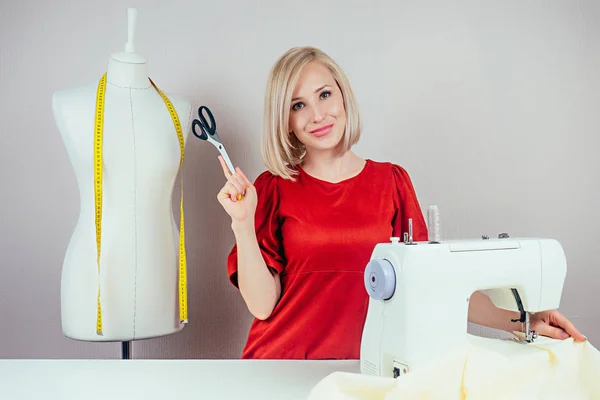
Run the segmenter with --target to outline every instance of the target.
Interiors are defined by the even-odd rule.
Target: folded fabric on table
[[[309,395],[308,400],[453,400],[480,400],[513,400],[546,399],[577,400],[600,399],[600,353],[590,342],[575,342],[572,338],[561,340],[540,337],[534,343],[525,344],[510,340],[475,338],[468,347],[451,351],[432,364],[418,371],[411,372],[396,379],[343,372],[336,372],[329,375],[315,385]]]

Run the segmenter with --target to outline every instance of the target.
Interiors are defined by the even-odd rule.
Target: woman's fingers
[[[242,170],[238,167],[239,168],[236,168],[237,175],[238,173],[241,178],[243,183],[244,183],[245,187],[251,187],[252,185],[252,184],[245,175]]]
[[[220,163],[224,174],[227,180],[227,182],[223,189],[225,189],[232,201],[242,200],[244,194],[245,196],[246,189],[252,186],[251,182],[247,178],[243,173],[239,167],[236,168],[233,174],[229,171],[229,169],[223,158],[220,154],[218,157],[219,163]]]
[[[232,175],[228,180],[228,184],[229,183],[233,186],[234,186],[238,193],[243,193],[244,191],[244,184],[240,182],[240,181],[239,177],[236,177],[236,175]]]
[[[244,193],[247,186],[243,178],[237,173],[233,174],[230,179],[233,181],[236,186],[240,191],[240,192]]]
[[[221,202],[225,200],[230,198],[230,195],[228,191],[228,187],[226,183],[217,194],[217,199]]]
[[[565,339],[569,337],[570,336],[567,332],[562,329],[558,327],[554,327],[549,325],[543,325],[537,333],[541,335],[550,337],[556,339]]]
[[[562,329],[567,334],[572,337],[577,341],[582,341],[586,339],[584,335],[582,335],[580,331],[576,328],[572,322],[568,320],[565,316],[557,311],[552,312],[553,321],[553,325],[554,325]]]
[[[218,158],[224,173],[225,176],[228,180],[231,176],[231,173],[222,156],[220,155],[219,154]]]
[[[229,195],[231,200],[233,201],[237,201],[242,193],[242,191],[235,186],[231,181],[228,181],[225,186],[226,186],[226,190]]]
[[[229,199],[235,202],[239,197],[241,194],[241,192],[229,179],[221,189],[217,195],[218,200],[221,202],[227,199]]]

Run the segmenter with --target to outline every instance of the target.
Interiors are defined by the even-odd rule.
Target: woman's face
[[[292,96],[289,123],[289,130],[305,145],[308,152],[312,150],[333,150],[342,138],[346,123],[346,116],[342,93],[328,68],[320,62],[314,61],[307,64],[302,70]]]

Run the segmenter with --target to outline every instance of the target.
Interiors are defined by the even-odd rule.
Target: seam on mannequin
[[[106,82],[109,84],[114,87],[123,89],[127,89],[131,91],[132,90],[149,90],[153,87],[152,86],[146,87],[148,88],[136,88],[128,87],[117,85],[113,83],[109,82]]]
[[[133,159],[133,179],[134,203],[133,207],[134,229],[134,299],[133,322],[133,338],[136,339],[136,326],[137,304],[137,278],[138,256],[138,250],[137,246],[138,242],[137,229],[137,212],[136,208],[137,204],[137,187],[136,183],[137,177],[136,148],[135,127],[131,87],[129,90],[130,104],[132,128]]]

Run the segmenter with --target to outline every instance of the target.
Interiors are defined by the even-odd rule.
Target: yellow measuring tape
[[[106,72],[99,81],[97,89],[94,146],[95,203],[96,213],[95,223],[96,227],[97,259],[98,277],[96,335],[103,335],[100,283],[101,226],[102,218],[102,198],[103,134],[104,110],[104,101],[106,85],[106,77]],[[172,104],[165,94],[157,87],[153,81],[149,78],[150,82],[160,95],[168,108],[178,136],[180,147],[180,176],[181,182],[180,187],[181,191],[180,208],[180,232],[179,255],[179,301],[180,323],[188,323],[187,300],[187,274],[184,225],[183,192],[183,173],[182,168],[184,161],[184,142],[182,128],[176,111]]]

